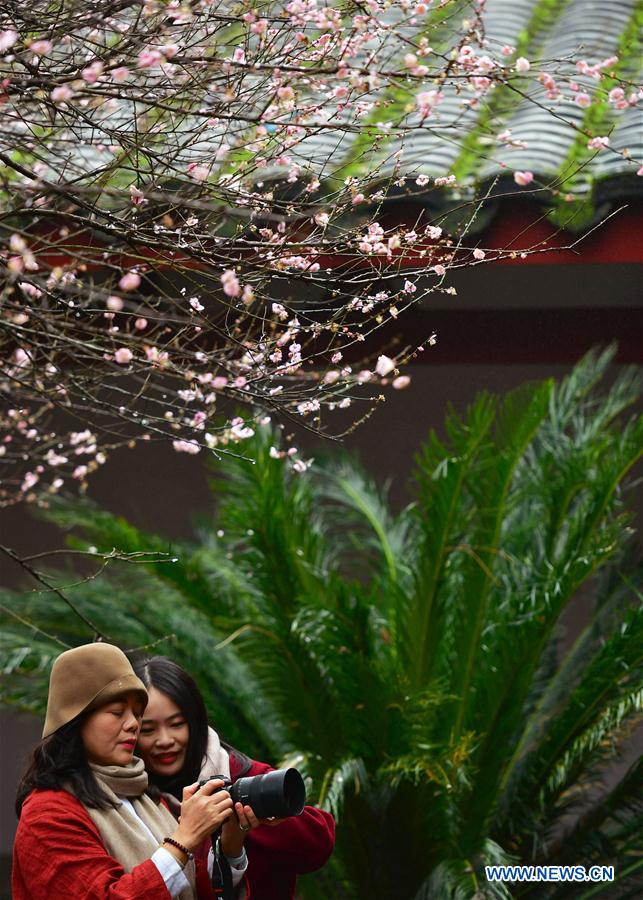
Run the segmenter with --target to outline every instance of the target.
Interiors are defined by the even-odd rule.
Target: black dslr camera
[[[223,775],[215,775],[199,782],[200,787],[209,781],[219,779],[224,781],[224,785],[216,790],[228,790],[233,801],[251,806],[257,818],[280,818],[300,815],[306,803],[306,791],[303,778],[296,768],[289,768],[258,775],[239,778],[234,784]]]

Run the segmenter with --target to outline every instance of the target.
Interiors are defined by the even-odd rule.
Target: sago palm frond
[[[464,553],[454,553],[454,548],[462,545],[462,537],[470,530],[473,511],[465,486],[493,426],[496,403],[483,393],[470,408],[464,422],[452,409],[446,424],[449,444],[443,442],[432,432],[417,456],[414,480],[419,499],[416,509],[419,548],[414,590],[408,613],[408,624],[402,630],[408,642],[408,659],[412,682],[419,686],[427,683],[435,671],[439,648],[454,645],[451,638],[452,602],[448,599],[461,593],[463,578],[461,569]]]
[[[430,875],[415,896],[413,900],[511,900],[512,894],[508,886],[500,881],[487,881],[484,866],[508,865],[517,862],[492,840],[486,840],[478,856],[472,859],[451,859],[443,860]]]
[[[300,601],[324,604],[330,602],[323,588],[328,567],[327,548],[308,479],[290,477],[282,460],[271,455],[271,448],[279,443],[277,435],[265,427],[258,429],[248,449],[253,458],[229,458],[224,466],[216,466],[217,478],[212,480],[212,487],[219,496],[218,524],[226,536],[226,544],[232,551],[241,550],[246,564],[250,566],[253,577],[270,609],[276,626],[285,623],[287,617]]]
[[[623,720],[640,709],[642,680],[641,667],[643,660],[643,607],[634,608],[619,628],[590,661],[581,679],[558,713],[543,721],[534,745],[514,767],[512,776],[520,782],[519,788],[514,784],[510,788],[514,813],[522,807],[531,815],[538,810],[536,802],[539,795],[543,804],[552,793],[557,797],[560,791],[578,777],[580,768],[590,763],[594,752],[611,732],[617,729]]]

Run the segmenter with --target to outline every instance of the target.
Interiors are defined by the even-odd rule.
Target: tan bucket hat
[[[107,643],[98,642],[80,646],[64,652],[55,660],[51,670],[46,717],[43,732],[44,739],[84,711],[103,705],[123,693],[134,691],[138,693],[146,707],[148,700],[148,694],[142,681],[138,678],[125,654],[117,647]]]

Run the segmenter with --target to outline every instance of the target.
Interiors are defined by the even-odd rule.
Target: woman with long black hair
[[[273,770],[269,765],[253,760],[221,741],[215,730],[209,725],[204,700],[196,684],[189,674],[167,657],[154,657],[134,665],[135,670],[147,688],[149,700],[142,722],[137,751],[145,763],[152,786],[156,785],[175,809],[184,785],[216,775],[223,775],[234,783],[239,777],[263,774]],[[318,869],[326,862],[334,846],[335,825],[331,814],[307,805],[301,815],[285,819],[259,820],[250,807],[235,803],[235,815],[223,824],[220,838],[227,858],[248,859],[247,878],[251,900],[287,900],[293,898],[298,875]]]
[[[43,738],[34,751],[32,761],[19,786],[16,805],[19,822],[13,853],[13,900],[61,900],[65,898],[107,898],[114,900],[203,900],[214,896],[206,861],[194,857],[208,835],[232,815],[232,801],[227,790],[216,790],[223,782],[212,782],[199,790],[194,782],[180,794],[180,824],[165,803],[156,801],[147,793],[148,777],[142,761],[133,756],[148,696],[145,687],[120,648],[104,643],[93,643],[65,651],[55,660],[51,674]],[[237,883],[243,879],[242,866],[237,875]]]

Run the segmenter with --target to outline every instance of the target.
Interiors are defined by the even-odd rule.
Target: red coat
[[[151,860],[146,860],[127,874],[117,861],[109,855],[91,818],[80,802],[66,791],[36,790],[29,795],[23,806],[13,850],[12,900],[147,900],[168,900],[170,894],[159,871]],[[202,863],[197,861],[197,896],[203,900],[214,897],[207,872]]]
[[[307,805],[300,816],[289,818],[275,827],[262,826],[252,831],[246,839],[245,844],[249,865],[246,873],[249,890],[249,900],[290,900],[294,897],[297,875],[317,870],[325,864],[332,852],[335,840],[335,821],[329,813]],[[272,767],[253,760],[251,767],[243,776],[251,776],[273,771]],[[235,755],[230,754],[231,778],[233,782],[240,776]]]

